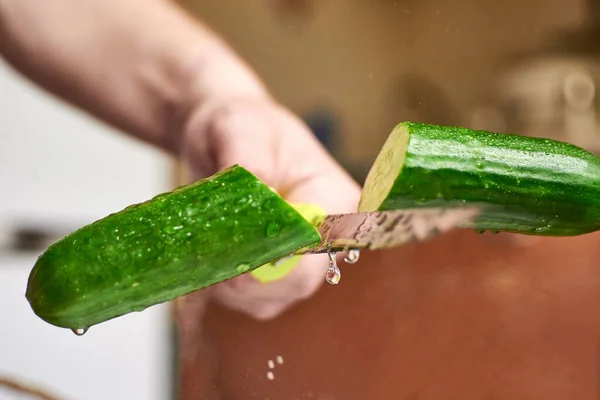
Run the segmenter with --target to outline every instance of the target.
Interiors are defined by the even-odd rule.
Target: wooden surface
[[[590,400],[599,398],[600,280],[600,235],[595,234],[574,238],[547,238],[526,247],[504,243],[509,236],[458,232],[431,242],[408,246],[392,251],[363,254],[356,265],[342,264],[342,282],[336,287],[327,285],[313,298],[272,322],[260,323],[212,305],[207,310],[202,336],[205,343],[211,343],[211,371],[197,370],[194,381],[204,395],[213,392],[215,399],[318,399],[322,400],[387,399],[531,399]],[[281,356],[285,362],[270,369],[267,362]],[[267,371],[273,371],[274,380],[267,379]]]

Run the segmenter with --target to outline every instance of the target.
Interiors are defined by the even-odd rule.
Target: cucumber
[[[235,277],[290,254],[304,247],[317,244],[321,238],[316,228],[276,193],[243,167],[236,165],[213,176],[159,195],[146,202],[130,206],[82,228],[51,245],[38,259],[29,276],[26,297],[35,314],[50,324],[83,332],[93,325],[173,299]]]
[[[473,223],[465,227],[480,231],[505,232],[545,236],[573,236],[592,232],[600,229],[600,160],[596,155],[573,145],[552,140],[462,128],[411,122],[403,122],[396,126],[386,141],[367,175],[359,204],[359,211],[392,210],[425,207],[455,207],[467,204],[479,205],[480,213]]]

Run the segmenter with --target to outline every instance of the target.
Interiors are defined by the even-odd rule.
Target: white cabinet
[[[172,372],[171,361],[170,323],[166,305],[154,307],[141,313],[134,313],[92,328],[86,335],[79,337],[67,330],[51,326],[34,315],[24,297],[27,277],[37,255],[16,253],[7,248],[7,241],[13,229],[24,226],[49,230],[61,234],[136,202],[142,201],[171,188],[172,164],[167,156],[149,146],[128,138],[38,89],[0,61],[0,375],[44,386],[66,399],[98,400],[121,399],[164,400],[170,397]],[[22,398],[0,388],[0,400]]]
[[[167,308],[163,305],[115,319],[91,328],[84,336],[78,337],[70,331],[51,326],[33,314],[24,296],[28,270],[36,259],[30,256],[5,256],[0,256],[0,376],[4,376],[40,387],[56,395],[58,399],[89,400],[138,400],[164,400],[170,398],[172,372],[169,324]],[[26,399],[0,387],[0,400]]]
[[[41,223],[49,219],[78,224],[95,219],[137,201],[146,199],[171,186],[171,161],[162,153],[150,146],[125,136],[115,131],[43,92],[0,63],[0,219],[4,221],[27,220],[33,219]]]

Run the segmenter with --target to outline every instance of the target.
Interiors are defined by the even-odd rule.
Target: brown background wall
[[[279,100],[301,114],[313,106],[323,104],[333,107],[341,118],[343,126],[338,157],[352,169],[370,162],[395,124],[406,119],[423,119],[429,122],[467,124],[465,112],[477,103],[482,91],[494,79],[493,68],[506,54],[538,47],[556,30],[577,26],[584,16],[584,0],[488,0],[396,0],[295,0],[308,5],[310,10],[306,16],[279,15],[270,5],[286,3],[285,0],[260,1],[242,0],[182,0],[183,4],[215,28],[253,65]]]
[[[211,374],[204,370],[198,373],[196,381],[219,400],[256,399],[283,400],[301,399],[342,400],[593,400],[600,398],[600,302],[599,235],[590,235],[576,239],[547,239],[531,246],[523,247],[502,243],[507,237],[458,232],[432,242],[407,246],[397,250],[364,254],[358,264],[341,266],[343,278],[338,287],[326,286],[312,299],[272,322],[259,323],[213,306],[205,323],[205,334],[220,361],[212,366],[215,380],[205,380]],[[268,362],[278,355],[284,356],[284,364],[275,367],[275,380],[267,380]]]

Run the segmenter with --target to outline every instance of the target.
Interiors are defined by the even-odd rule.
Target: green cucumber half
[[[480,230],[500,231],[534,235],[569,236],[588,233],[600,229],[600,158],[585,150],[570,144],[546,139],[411,122],[403,122],[396,126],[383,146],[367,176],[359,206],[359,211],[392,210],[425,207],[453,207],[465,204],[479,204],[482,212],[470,227]]]
[[[146,202],[130,206],[80,229],[52,245],[39,257],[29,277],[26,296],[34,312],[45,321],[56,326],[79,330],[85,330],[95,324],[166,301],[235,277],[292,253],[301,248],[318,243],[320,239],[318,231],[281,197],[248,171],[236,165],[211,177],[157,196]]]

